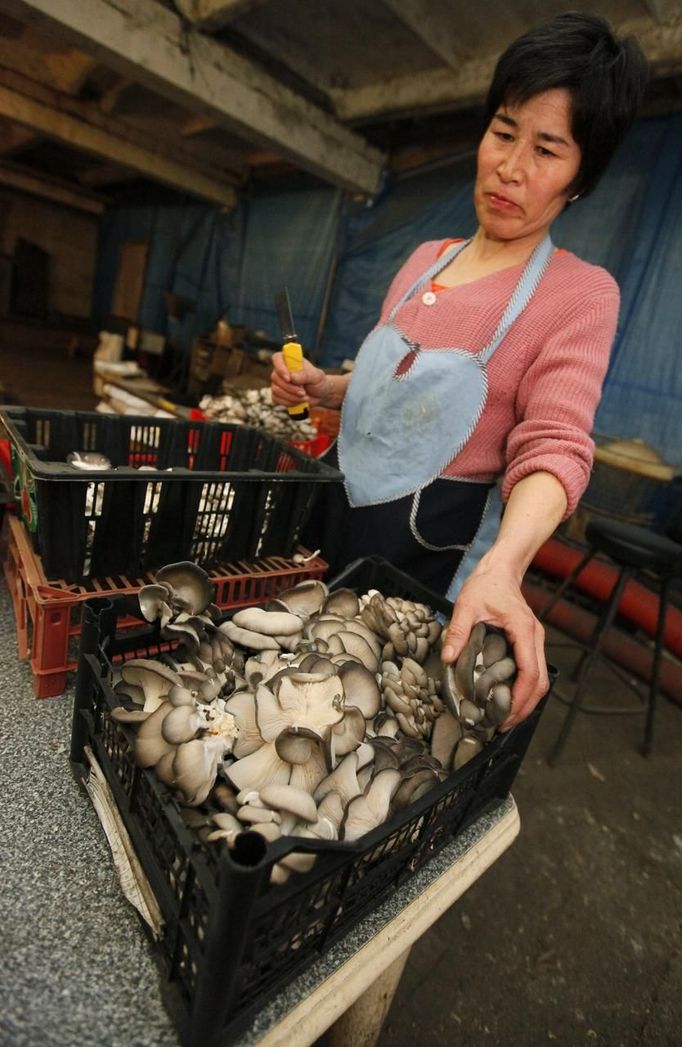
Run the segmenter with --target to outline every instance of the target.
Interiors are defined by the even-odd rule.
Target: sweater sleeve
[[[616,330],[619,305],[619,290],[614,280],[603,270],[598,270],[601,279],[587,300],[583,297],[548,338],[539,354],[527,370],[518,388],[516,399],[516,415],[519,420],[507,437],[506,468],[502,490],[503,500],[507,500],[515,484],[525,476],[541,470],[553,474],[564,487],[568,502],[564,519],[572,514],[589,481],[595,446],[590,436]]]

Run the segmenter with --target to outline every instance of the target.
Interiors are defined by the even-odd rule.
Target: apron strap
[[[477,358],[484,364],[488,362],[505,337],[509,329],[527,306],[542,278],[552,258],[554,246],[548,233],[545,238],[537,245],[525,266],[491,341]],[[419,277],[403,295],[390,312],[388,322],[392,321],[405,302],[430,281],[456,257],[471,241],[470,239],[452,245]]]
[[[392,321],[403,304],[419,290],[428,283],[443,269],[470,243],[469,239],[451,245],[410,287],[403,295],[391,311],[388,318],[388,322]]]
[[[537,245],[527,263],[505,310],[491,341],[479,356],[479,360],[484,364],[488,362],[505,337],[509,329],[523,311],[530,301],[542,278],[552,258],[554,246],[548,233],[543,240]]]
[[[446,600],[454,603],[462,586],[477,565],[480,560],[493,544],[498,534],[503,507],[502,500],[497,485],[493,485],[490,489],[476,535],[458,566],[445,595]]]

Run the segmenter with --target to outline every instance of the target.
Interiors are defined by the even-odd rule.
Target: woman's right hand
[[[321,403],[329,386],[328,375],[305,358],[301,369],[292,373],[287,366],[282,352],[276,352],[272,357],[273,369],[271,376],[271,385],[273,401],[285,407],[293,407],[305,401],[311,406],[316,406]]]

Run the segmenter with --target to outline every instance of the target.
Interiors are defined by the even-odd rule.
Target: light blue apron
[[[374,506],[414,494],[414,519],[421,491],[437,478],[468,442],[483,412],[487,398],[487,364],[533,296],[552,257],[554,246],[548,234],[529,258],[489,345],[476,354],[461,348],[452,347],[423,350],[404,335],[394,320],[399,310],[411,296],[424,290],[470,241],[453,244],[403,295],[384,322],[370,333],[359,350],[343,405],[338,443],[339,465],[345,476],[346,493],[351,507]],[[447,591],[446,597],[453,602],[462,584],[496,538],[503,506],[496,486],[492,486],[474,541],[462,548],[465,553]]]

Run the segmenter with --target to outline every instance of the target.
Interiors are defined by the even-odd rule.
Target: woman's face
[[[559,88],[543,92],[518,105],[504,105],[495,114],[479,146],[474,201],[479,223],[491,239],[508,241],[526,238],[540,239],[567,202],[570,186],[578,171],[582,152],[571,134],[571,96],[567,89]]]

